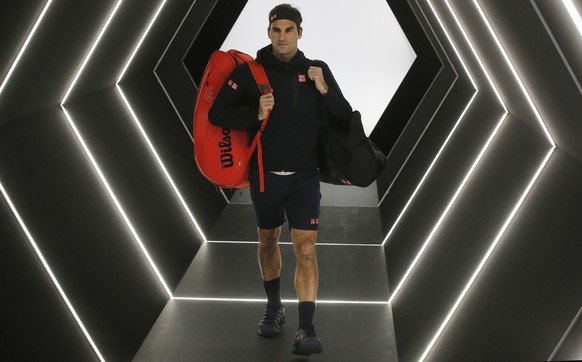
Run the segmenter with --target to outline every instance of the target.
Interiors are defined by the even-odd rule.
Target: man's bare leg
[[[264,229],[258,228],[259,241],[258,254],[258,258],[262,279],[265,281],[269,281],[278,278],[280,274],[282,262],[281,261],[281,256],[279,244],[279,239],[281,231],[281,227],[273,229]]]
[[[302,355],[309,355],[313,353],[320,353],[323,351],[321,342],[316,336],[313,324],[313,318],[315,313],[318,284],[318,267],[316,253],[316,245],[317,231],[309,230],[300,230],[292,229],[291,234],[295,253],[297,261],[295,275],[295,286],[298,298],[299,326],[292,349],[292,353]]]
[[[304,230],[292,229],[291,233],[294,250],[297,260],[295,275],[295,286],[299,302],[316,302],[318,284],[318,267],[316,253],[316,245],[317,231],[311,230]]]
[[[281,255],[279,244],[279,239],[281,231],[280,227],[272,229],[264,229],[258,228],[259,241],[258,252],[258,259],[264,288],[267,298],[267,309],[258,327],[258,333],[263,336],[268,337],[276,336],[280,331],[280,326],[285,323],[285,310],[281,302],[280,289]]]

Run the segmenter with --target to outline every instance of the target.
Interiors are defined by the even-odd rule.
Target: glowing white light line
[[[182,20],[165,49],[162,55],[159,59],[153,71],[156,78],[158,82],[162,88],[166,96],[173,108],[192,141],[194,141],[192,136],[185,122],[166,89],[163,84],[163,83],[157,73],[158,68],[166,55],[169,49],[173,43],[177,35],[181,29],[190,13],[196,2],[193,2],[185,15]]]
[[[509,57],[508,54],[503,46],[487,18],[483,10],[479,4],[478,0],[473,0],[473,2],[477,8],[481,16],[502,54],[524,95],[534,113],[546,136],[548,140],[552,147],[557,147],[548,129],[531,97],[512,62]]]
[[[478,91],[476,85],[465,64],[461,60],[461,63],[471,82],[476,92],[470,100],[459,118],[444,142],[437,154],[433,159],[427,170],[423,176],[392,226],[384,238],[382,244],[383,247],[387,242],[411,204],[433,167],[436,163],[464,116],[466,112],[470,107],[473,102]],[[379,205],[382,203],[390,191],[396,180],[400,175],[418,145],[421,141],[437,113],[438,113],[454,86],[458,78],[458,73],[457,77],[451,85],[428,123],[409,154],[401,166],[398,172],[387,189],[379,203]],[[445,52],[445,56],[450,60],[447,54]],[[429,26],[432,31],[432,27],[429,22]],[[456,54],[458,55],[456,48],[454,48]],[[424,16],[424,11],[420,9],[423,14]],[[433,82],[433,84],[436,80],[436,76]]]
[[[177,29],[173,35],[170,41],[166,47],[162,55],[159,59],[154,69],[154,73],[156,72],[166,54],[170,47],[173,43],[177,35],[183,26],[190,13],[196,2],[193,2],[192,4],[183,18]]]
[[[474,272],[463,290],[436,333],[421,357],[419,361],[424,361],[456,311],[479,275],[481,271],[498,245],[500,240],[513,220],[517,212],[518,211],[548,162],[555,149],[556,148],[551,148],[528,185],[515,206],[483,258]]]
[[[48,0],[45,5],[41,13],[37,19],[32,29],[24,43],[21,48],[14,61],[8,71],[4,79],[0,85],[0,94],[2,93],[12,74],[16,68],[19,63],[22,56],[26,50],[31,40],[32,39],[50,6],[53,0]]]
[[[508,115],[504,114],[500,120],[484,146],[477,157],[460,185],[447,206],[437,222],[412,263],[406,273],[402,280],[394,291],[389,301],[391,303],[396,297],[399,291],[415,267],[428,246],[452,207],[463,190],[466,184],[479,164],[483,156],[489,147]]]
[[[582,19],[576,8],[571,0],[562,0],[564,5],[572,19],[580,34],[582,37]]]
[[[180,121],[184,128],[190,139],[194,142],[193,136],[192,135],[189,131],[188,127],[186,126],[186,122],[185,122],[172,99],[169,94],[163,83],[157,73],[158,72],[154,72],[154,75],[171,105],[174,111],[180,120]]]
[[[66,99],[79,78],[106,30],[116,13],[119,6],[123,0],[119,0],[114,9],[110,14],[108,18],[97,37],[74,78],[65,94],[65,96],[61,102],[60,106],[70,126],[77,138],[107,191],[123,219],[153,270],[169,297],[171,298],[172,294],[160,273],[146,249],[118,199],[110,186],[100,167],[94,157],[72,118],[64,105]]]
[[[461,303],[488,261],[508,227],[512,222],[515,216],[543,170],[549,161],[551,156],[556,149],[556,145],[552,143],[552,146],[531,180],[506,220],[484,256],[456,301],[429,344],[421,357],[419,361],[424,361],[428,355],[457,310]],[[474,4],[480,11],[483,20],[487,25],[490,30],[493,37],[495,36],[490,24],[484,14],[477,1],[474,0]],[[504,51],[499,41],[496,41],[500,51]],[[512,69],[519,83],[520,81],[516,71]],[[532,109],[536,112],[535,105],[531,102]],[[523,87],[525,96],[527,97],[527,93]],[[508,56],[504,53],[504,55],[508,61]],[[540,117],[541,124],[544,124]],[[448,8],[452,11],[452,6]],[[511,68],[511,62],[508,62]]]
[[[159,59],[154,69],[154,74],[163,91],[181,122],[189,138],[194,142],[193,136],[181,115],[167,90],[164,85],[161,79],[157,73],[158,68],[177,35],[181,29],[195,4],[195,2],[193,2],[188,11],[182,20],[169,43],[164,51],[162,55]],[[224,192],[225,191],[220,187],[220,191],[227,204],[230,204],[230,201]],[[188,75],[191,79],[191,76],[185,65],[182,60],[181,64],[184,68],[184,70]]]
[[[475,99],[479,92],[475,92],[463,111],[460,116],[450,133],[437,153],[435,157],[427,169],[425,173],[416,187],[408,201],[405,205],[400,214],[387,234],[382,243],[382,247],[385,245],[402,218],[408,209],[410,205],[415,198],[416,195],[424,183],[432,169],[439,159],[459,125],[463,119],[465,115],[468,110],[472,105]]]
[[[143,43],[156,20],[163,8],[167,0],[163,0],[157,10],[136,46],[135,47],[131,55],[119,76],[116,83],[120,83],[126,72],[140,48],[142,43]]]
[[[411,150],[399,169],[395,176],[379,201],[376,207],[380,207],[390,192],[396,181],[404,169],[419,143],[420,143],[433,119],[437,112],[434,112],[430,120],[420,136],[419,136]],[[410,118],[413,119],[419,110],[421,104],[425,102],[429,95],[431,90],[435,85],[440,76],[443,71],[444,67],[441,67],[439,71],[432,81],[430,85],[417,106],[416,106],[415,110]],[[448,96],[454,85],[454,82],[449,88],[440,103],[437,109],[440,109],[445,100]],[[402,132],[397,139],[396,144],[398,144],[403,136]],[[395,147],[394,146],[387,157],[389,158],[391,153],[394,151]]]
[[[463,28],[449,2],[445,0],[449,10],[456,22],[456,23],[476,58],[483,72],[486,76],[499,101],[505,112],[504,113],[470,169],[451,200],[429,235],[423,244],[421,248],[392,294],[389,300],[390,304],[394,300],[416,266],[442,223],[470,177],[474,171],[505,120],[508,114],[507,109],[500,96],[499,92],[492,81],[488,71],[485,67],[468,36],[464,28]],[[427,1],[444,32],[448,34],[436,10],[432,5],[430,0]],[[452,46],[456,49],[451,37],[447,35],[447,39],[450,41]],[[455,52],[462,63],[464,63],[459,52]]]
[[[454,69],[452,70],[456,73],[456,77],[449,87],[446,93],[442,98],[432,115],[429,121],[411,149],[408,155],[402,164],[381,198],[378,203],[378,207],[382,204],[390,192],[396,181],[399,177],[420,143],[439,110],[445,102],[453,88],[458,78],[458,75]],[[419,103],[416,107],[410,119],[411,119],[416,115],[420,108],[420,106],[430,94],[430,90],[434,87],[443,72],[444,67],[441,67],[436,75]],[[429,22],[427,22],[428,26],[434,34],[434,30]],[[382,246],[388,240],[389,236],[387,235],[383,241]],[[401,133],[396,142],[397,144],[403,136]],[[426,19],[426,16],[422,8],[419,9]],[[436,40],[442,48],[442,44],[437,37]],[[444,53],[450,64],[450,59],[446,53]],[[434,50],[435,46],[436,45],[431,44]],[[442,58],[437,53],[439,59]],[[393,150],[391,150],[389,156]]]
[[[571,77],[578,89],[582,95],[582,86],[575,73],[570,63],[564,53],[551,29],[543,15],[540,9],[535,0],[530,0],[530,1],[540,20],[544,26],[555,47],[568,71]]]
[[[335,243],[319,242],[315,245],[320,246],[337,246],[360,247],[381,247],[381,244],[367,244],[345,243]],[[212,244],[258,244],[258,241],[228,241],[212,240],[208,240],[207,243]],[[280,245],[292,245],[292,242],[279,242]]]
[[[393,292],[389,300],[390,304],[394,300],[416,266],[432,240],[433,237],[448,214],[450,209],[460,194],[476,167],[506,118],[507,112],[505,112],[475,161],[446,208],[422,246],[404,275]],[[458,58],[470,79],[475,89],[475,93],[463,112],[443,145],[419,184],[397,220],[397,223],[410,204],[416,193],[424,182],[429,173],[460,123],[479,92],[475,82],[454,42],[431,2],[426,0],[456,54]],[[497,95],[499,94],[487,72],[469,40],[464,29],[461,25],[451,7],[449,9],[457,21],[459,28],[469,43],[492,87],[495,91]],[[395,224],[390,231],[383,243],[385,243],[397,224]],[[506,109],[500,97],[498,97],[504,109]]]
[[[464,28],[460,22],[458,17],[450,4],[448,0],[444,0],[448,8],[448,9],[456,23],[462,34],[466,42],[478,63],[490,86],[493,90],[497,98],[505,113],[508,113],[508,110],[500,94],[482,60],[473,44],[469,38],[467,33]]]
[[[62,100],[61,105],[65,103],[70,95],[85,67],[88,63],[94,51],[97,47],[102,37],[109,26],[123,0],[118,0],[118,1],[114,8],[111,12],[108,18],[104,24],[101,30],[77,72]]]
[[[22,229],[40,261],[60,295],[72,315],[89,343],[96,354],[100,361],[105,361],[99,350],[94,342],[67,296],[51,269],[48,263],[44,257],[36,242],[32,236],[6,191],[0,181],[0,191],[5,199]]]
[[[473,77],[467,66],[463,60],[463,58],[460,53],[457,47],[453,41],[450,35],[440,17],[436,16],[437,21],[442,29],[446,37],[454,51],[462,66],[471,82],[475,91],[478,92],[479,90]],[[432,11],[436,14],[436,11],[430,0],[427,0],[427,2]]]
[[[62,109],[70,126],[71,127],[89,159],[110,196],[120,214],[140,248],[169,297],[172,298],[172,293],[158,270],[140,238],[112,189],[84,140],[68,112],[64,106],[61,106]]]
[[[199,225],[195,219],[193,215],[187,206],[185,201],[182,196],[174,182],[157,152],[138,119],[130,104],[121,88],[119,84],[116,84],[116,87],[138,128],[160,167],[167,179],[178,198],[184,209],[187,213],[191,221],[194,225],[196,229],[203,239],[206,242],[206,238]]]
[[[582,316],[582,308],[580,308],[578,312],[572,321],[564,334],[556,346],[554,350],[550,356],[547,360],[548,361],[553,361],[560,350],[565,341],[574,329],[578,321]]]
[[[202,297],[174,297],[173,300],[192,301],[202,301],[225,302],[234,302],[257,303],[265,303],[267,299],[253,298],[224,298]],[[371,305],[388,305],[388,302],[384,301],[353,301],[331,300],[317,300],[316,304],[348,304]],[[282,299],[282,303],[296,303],[299,301],[295,299]]]
[[[197,87],[196,83],[191,74],[186,66],[186,65],[183,61],[184,57],[182,60],[182,65],[187,74],[194,86],[198,89],[198,85]]]
[[[121,88],[120,83],[123,77],[148,34],[158,17],[166,2],[166,0],[164,0],[160,5],[135,48],[127,63],[124,67],[116,83],[116,88],[132,117],[141,134],[165,176],[179,200],[182,206],[188,215],[191,221],[204,242],[206,242],[206,237],[190,210],[181,194],[156,150],[142,125]]]
[[[160,78],[157,73],[154,73],[155,76],[157,80],[165,94],[179,118],[187,133],[192,142],[194,142],[193,136],[187,127],[185,122],[182,118],[169,94],[163,84]],[[227,204],[230,204],[230,201],[222,188],[219,188],[220,192]]]

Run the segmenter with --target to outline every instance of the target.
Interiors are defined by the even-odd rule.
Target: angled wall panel
[[[0,174],[12,200],[66,294],[106,359],[128,359],[139,345],[167,299],[166,295],[109,198],[106,191],[100,184],[79,145],[69,128],[60,110],[56,109],[26,120],[22,120],[2,129],[0,142],[3,146],[0,158]],[[20,324],[18,314],[12,314],[9,324]],[[30,265],[31,260],[26,260],[22,265]]]
[[[73,360],[94,361],[98,359],[82,334],[77,324],[64,304],[58,292],[47,275],[30,243],[5,199],[0,195],[0,250],[0,270],[4,292],[3,297],[3,306],[8,313],[4,313],[0,319],[4,327],[0,333],[3,347],[7,350],[4,356],[16,361],[35,360]]]

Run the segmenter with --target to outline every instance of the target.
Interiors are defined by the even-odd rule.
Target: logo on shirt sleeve
[[[298,74],[298,80],[301,84],[302,83],[306,82],[306,75],[304,74]]]

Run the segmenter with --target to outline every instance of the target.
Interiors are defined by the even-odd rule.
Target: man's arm
[[[248,87],[250,75],[252,81],[251,86],[257,87],[250,72],[249,66],[245,64],[236,68],[228,78],[221,88],[209,112],[208,116],[211,123],[218,126],[234,129],[245,129],[259,127],[258,111],[259,113],[258,88],[256,96]]]
[[[350,103],[346,100],[329,67],[324,61],[314,61],[314,65],[307,71],[311,79],[315,82],[315,86],[322,95],[322,99],[326,109],[333,117],[336,121],[340,121],[341,124],[337,125],[343,128],[349,126],[351,118],[352,110]]]

